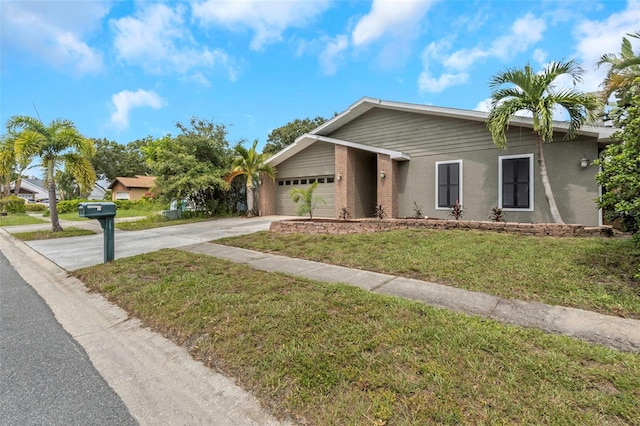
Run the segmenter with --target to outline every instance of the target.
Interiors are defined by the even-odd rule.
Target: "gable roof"
[[[156,178],[155,176],[147,176],[137,175],[134,177],[117,177],[112,181],[108,187],[108,189],[112,189],[118,181],[119,182],[126,187],[131,188],[143,188],[147,189],[153,187],[155,182]]]
[[[488,112],[450,108],[383,100],[368,97],[363,97],[344,111],[310,132],[297,138],[293,143],[267,160],[268,165],[276,166],[306,148],[314,142],[319,141],[354,147],[369,151],[389,154],[394,160],[408,160],[409,156],[400,152],[386,150],[342,140],[325,137],[338,129],[371,110],[377,108],[414,113],[433,116],[437,116],[482,122],[487,122]],[[596,138],[598,142],[606,143],[610,141],[610,137],[619,129],[611,127],[599,126],[582,126],[577,132],[577,134]],[[533,121],[531,117],[515,116],[510,120],[510,125],[529,128],[533,128]],[[554,129],[561,132],[567,131],[569,126],[568,122],[553,121]]]

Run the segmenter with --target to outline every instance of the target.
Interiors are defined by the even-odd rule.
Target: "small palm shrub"
[[[313,211],[316,207],[318,203],[322,203],[326,204],[325,200],[320,197],[314,197],[313,193],[319,183],[316,181],[307,188],[305,189],[297,188],[290,190],[290,195],[294,203],[300,203],[297,214],[301,216],[307,214],[309,214],[311,220],[313,220]]]

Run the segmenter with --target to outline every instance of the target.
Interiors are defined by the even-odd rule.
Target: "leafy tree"
[[[597,66],[606,65],[610,67],[603,83],[604,89],[603,94],[606,100],[614,93],[618,101],[616,107],[612,112],[612,118],[617,121],[625,108],[630,104],[634,96],[640,94],[640,53],[634,52],[630,41],[627,37],[623,37],[619,56],[615,54],[611,53],[603,55],[599,61]],[[640,32],[632,34],[627,35],[634,38],[640,39]]]
[[[613,143],[607,146],[600,159],[595,162],[602,168],[596,175],[596,181],[602,186],[603,192],[598,203],[610,220],[620,219],[628,231],[633,232],[636,245],[640,246],[640,95],[631,100],[626,117],[623,121],[623,130],[615,133],[612,137]]]
[[[492,90],[491,101],[491,108],[486,124],[497,147],[507,148],[506,130],[512,117],[521,110],[531,112],[533,119],[533,130],[537,136],[537,150],[539,170],[545,193],[553,219],[558,224],[564,223],[558,210],[550,183],[543,153],[543,142],[553,142],[553,113],[555,108],[560,107],[569,114],[569,127],[565,139],[575,138],[578,129],[585,123],[594,122],[602,108],[602,102],[594,95],[581,93],[573,89],[555,87],[554,83],[557,78],[565,74],[571,77],[575,85],[580,81],[584,70],[574,61],[551,62],[541,73],[535,73],[528,63],[523,69],[510,68],[492,77],[489,85]]]
[[[117,177],[132,177],[136,175],[146,175],[150,173],[149,167],[145,161],[145,156],[142,148],[152,141],[152,137],[147,138],[131,142],[125,145],[105,139],[93,139],[96,149],[96,154],[91,160],[96,173],[100,178],[112,181]]]
[[[226,139],[227,131],[224,125],[197,118],[191,118],[189,125],[175,124],[182,133],[175,137],[167,136],[151,141],[143,147],[151,173],[157,177],[156,183],[159,197],[168,202],[186,200],[199,210],[212,214],[230,207],[227,202],[226,184],[223,178],[231,166],[231,152]]]
[[[316,207],[318,203],[326,204],[325,200],[320,197],[314,197],[313,194],[318,185],[317,181],[305,189],[299,188],[292,189],[290,192],[290,195],[294,203],[300,203],[297,214],[301,216],[307,214],[309,214],[311,220],[313,220],[313,211]]]
[[[15,148],[16,135],[10,131],[8,135],[3,135],[0,141],[0,183],[3,189],[3,197],[9,196],[10,187],[10,181],[15,180],[14,189],[14,193],[17,197],[20,191],[22,178],[23,173],[31,167],[31,163],[33,159],[24,153],[17,155]]]
[[[246,189],[248,214],[250,215],[255,213],[254,193],[256,185],[259,181],[259,176],[262,173],[274,180],[275,176],[275,169],[264,162],[269,158],[266,154],[261,154],[256,151],[258,140],[256,139],[253,143],[251,148],[247,149],[240,144],[236,145],[234,149],[236,156],[232,163],[231,173],[227,176],[226,181],[229,185],[237,176],[246,176]]]
[[[15,149],[15,155],[41,159],[41,165],[46,171],[46,181],[48,185],[50,208],[50,214],[53,232],[62,231],[58,217],[56,194],[55,172],[62,166],[72,175],[83,191],[89,190],[94,185],[96,176],[90,161],[91,156],[96,152],[91,140],[82,136],[71,121],[58,119],[46,125],[39,119],[27,116],[14,116],[9,119],[7,127],[12,132],[16,132]]]
[[[281,127],[275,129],[268,135],[267,142],[263,150],[263,154],[273,155],[293,143],[296,139],[304,134],[309,132],[326,122],[328,119],[318,116],[312,119],[308,118],[302,119],[296,119]]]

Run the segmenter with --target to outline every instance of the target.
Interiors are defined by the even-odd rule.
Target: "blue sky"
[[[579,90],[597,90],[605,71],[594,66],[602,54],[619,52],[622,35],[640,30],[640,1],[545,1],[314,0],[300,1],[228,0],[166,1],[23,1],[1,0],[1,117],[3,125],[11,115],[37,115],[45,122],[58,118],[71,119],[85,136],[126,143],[148,136],[157,137],[177,133],[175,122],[187,122],[192,115],[228,125],[230,142],[258,139],[262,148],[270,131],[297,118],[321,116],[330,117],[365,96],[389,100],[467,109],[485,109],[490,76],[508,67],[520,67],[529,62],[538,69],[552,60],[577,59],[587,71]],[[631,39],[637,49],[639,40]]]

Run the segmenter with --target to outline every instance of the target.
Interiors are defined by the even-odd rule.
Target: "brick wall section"
[[[262,173],[260,177],[261,183],[258,188],[258,208],[260,216],[277,214],[276,209],[276,182],[269,177]]]
[[[284,233],[333,234],[349,234],[420,228],[442,230],[451,229],[474,230],[483,230],[533,236],[570,237],[608,237],[613,235],[612,228],[608,226],[598,227],[587,227],[580,225],[561,225],[542,223],[533,224],[527,223],[510,223],[478,221],[433,220],[415,219],[391,219],[387,220],[369,219],[364,219],[356,221],[311,221],[295,220],[273,222],[270,227],[270,231]]]
[[[353,215],[355,211],[355,151],[351,148],[339,145],[335,145],[335,199],[335,217],[338,218],[342,209],[345,208]],[[337,176],[341,176],[340,180]]]
[[[394,218],[398,216],[399,212],[397,181],[397,163],[391,159],[389,155],[381,154],[377,154],[377,165],[378,169],[377,174],[377,204],[383,206],[387,218]],[[385,176],[383,179],[380,175],[381,171],[385,171]]]

